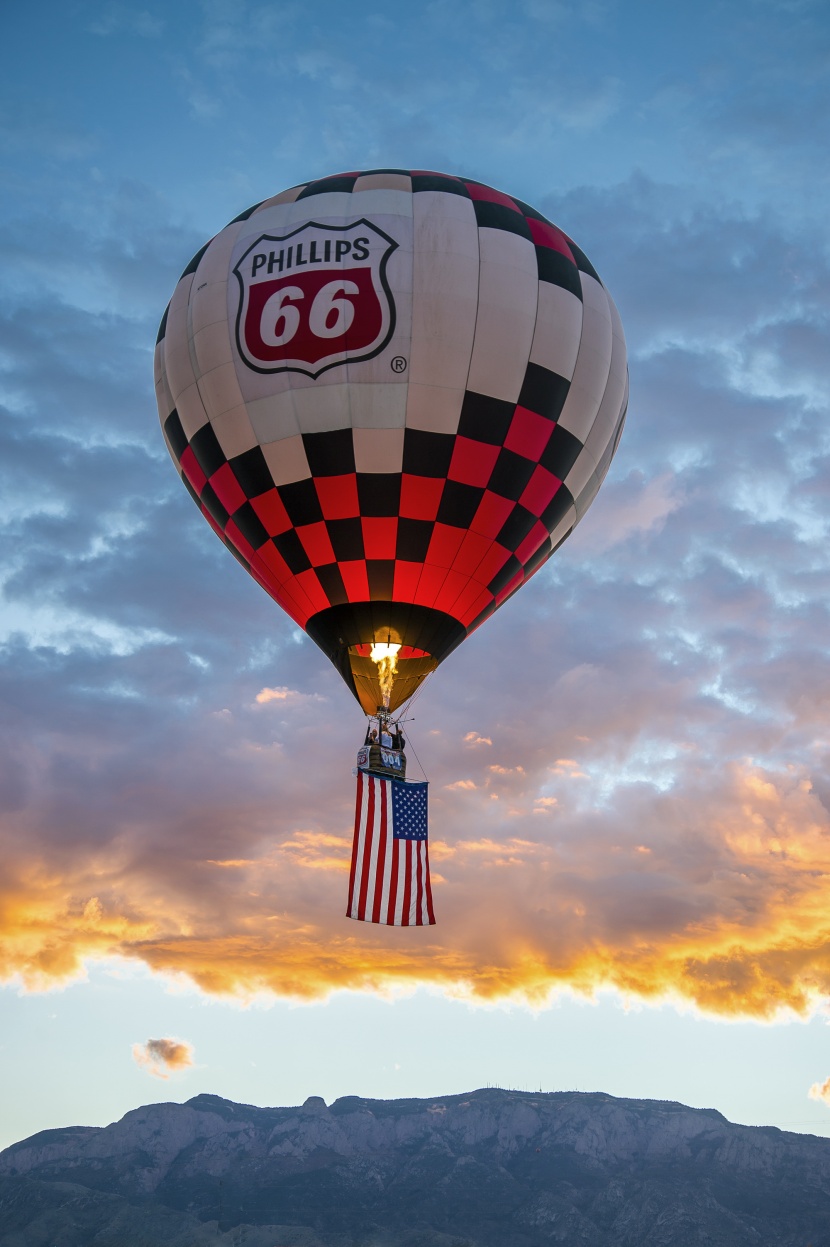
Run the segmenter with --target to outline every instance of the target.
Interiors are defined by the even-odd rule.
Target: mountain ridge
[[[344,1095],[329,1105],[312,1095],[300,1106],[258,1107],[203,1093],[186,1102],[140,1106],[109,1126],[42,1131],[0,1152],[0,1247],[84,1247],[94,1239],[96,1247],[181,1247],[216,1241],[261,1247],[538,1247],[559,1242],[587,1247],[690,1247],[704,1242],[722,1247],[830,1247],[830,1139],[729,1122],[717,1109],[693,1109],[674,1101],[617,1098],[602,1092],[527,1092],[488,1088],[446,1096],[389,1100]]]

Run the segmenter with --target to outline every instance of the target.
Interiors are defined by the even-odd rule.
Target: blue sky
[[[52,1125],[107,1122],[138,1103],[211,1091],[259,1103],[299,1102],[311,1094],[439,1094],[489,1083],[650,1095],[717,1107],[733,1118],[828,1133],[828,1104],[807,1094],[830,1075],[827,1022],[830,841],[828,695],[827,171],[828,17],[821,3],[414,3],[358,13],[333,5],[8,5],[2,19],[0,291],[0,525],[0,835],[7,879],[0,881],[4,1143]],[[159,436],[151,372],[156,325],[182,268],[198,247],[248,204],[330,171],[388,166],[461,172],[536,204],[585,249],[620,307],[630,349],[631,407],[620,453],[588,518],[553,561],[446,664],[420,700],[412,737],[432,783],[438,928],[427,946],[388,932],[356,933],[341,917],[352,792],[351,756],[363,724],[331,669],[216,542],[179,485]],[[172,1036],[193,1048],[177,1069],[135,1063],[132,1046]]]

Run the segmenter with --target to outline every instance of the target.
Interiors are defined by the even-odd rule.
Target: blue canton
[[[395,840],[423,841],[427,840],[427,805],[428,783],[408,783],[391,781],[392,797],[393,835]]]

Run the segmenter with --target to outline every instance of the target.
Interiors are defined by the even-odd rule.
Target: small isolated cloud
[[[194,1051],[192,1045],[188,1042],[172,1038],[150,1039],[143,1044],[134,1044],[132,1048],[133,1060],[153,1076],[165,1080],[173,1073],[192,1067]]]
[[[809,1098],[822,1101],[830,1107],[830,1076],[821,1083],[814,1083],[809,1090]]]
[[[257,704],[264,705],[274,701],[290,704],[311,700],[319,701],[323,699],[317,694],[307,694],[290,688],[286,686],[279,686],[273,688],[265,687],[257,694],[255,700]]]
[[[475,732],[470,731],[466,734],[464,738],[465,743],[470,746],[477,746],[481,745],[492,746],[492,739],[489,737],[484,737]]]
[[[579,763],[572,759],[561,758],[556,760],[555,764],[548,768],[552,774],[557,775],[567,776],[571,778],[588,778],[587,774],[580,769]]]

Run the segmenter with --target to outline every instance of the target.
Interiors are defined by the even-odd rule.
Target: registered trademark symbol
[[[407,360],[399,355],[391,359],[391,367],[394,372],[399,374],[405,372],[407,365]]]

